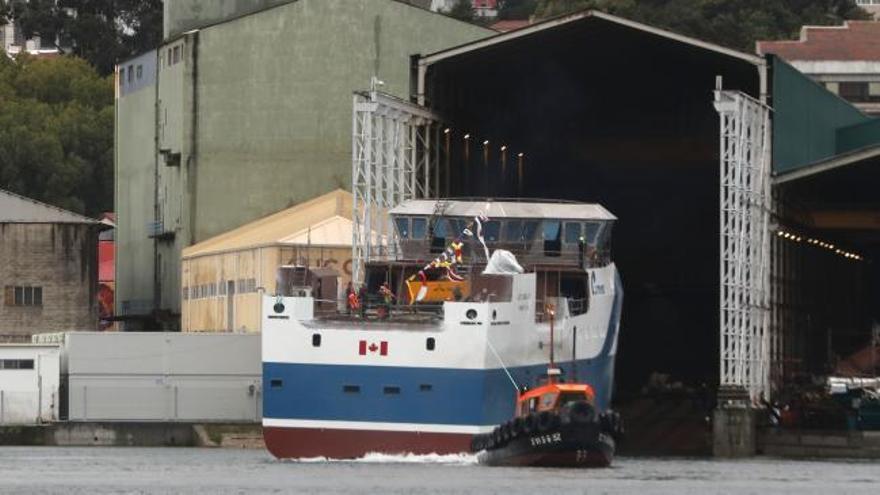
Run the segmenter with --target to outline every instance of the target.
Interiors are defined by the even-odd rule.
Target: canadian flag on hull
[[[369,342],[365,340],[359,340],[359,355],[375,354],[377,352],[382,356],[386,356],[388,353],[388,345],[387,341],[380,341],[378,345],[374,342]]]

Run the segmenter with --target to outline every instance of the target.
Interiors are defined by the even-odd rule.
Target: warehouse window
[[[119,70],[119,86],[121,90],[124,86],[125,70],[122,66]]]
[[[249,292],[256,292],[256,282],[255,278],[250,278],[252,279],[248,279],[248,283],[247,290]]]
[[[173,64],[177,64],[180,60],[180,46],[175,46],[173,49]]]
[[[6,286],[4,293],[4,301],[6,306],[42,306],[42,287],[22,286]]]
[[[0,370],[17,370],[34,369],[34,359],[0,359]]]
[[[182,299],[184,300],[188,300],[189,298],[189,292],[188,287],[184,286],[182,289]]]
[[[141,80],[142,79],[143,71],[143,66],[139,64],[136,69],[136,76],[137,80]]]

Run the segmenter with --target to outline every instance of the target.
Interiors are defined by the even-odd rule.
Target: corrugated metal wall
[[[203,334],[116,332],[74,332],[65,334],[62,368],[67,380],[68,419],[72,421],[233,421],[256,422],[261,420],[262,389],[260,336],[252,334]]]
[[[784,172],[794,170],[817,161],[834,156],[840,152],[837,140],[837,130],[844,127],[862,124],[871,120],[855,107],[823,87],[778,57],[771,55],[773,100],[773,156],[774,172]]]

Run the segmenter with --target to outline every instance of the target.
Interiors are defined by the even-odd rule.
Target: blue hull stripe
[[[463,425],[485,425],[496,424],[513,416],[515,389],[502,369],[481,370],[341,365],[322,365],[279,363],[264,363],[264,418],[299,419]],[[606,409],[613,373],[613,359],[579,360],[577,367],[578,378],[591,384],[595,389],[599,408]],[[519,384],[534,384],[536,377],[546,372],[546,364],[509,369]],[[346,386],[359,388],[357,392],[345,391]],[[565,374],[571,363],[560,364]]]

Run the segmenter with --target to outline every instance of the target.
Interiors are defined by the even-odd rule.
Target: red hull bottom
[[[324,457],[334,459],[342,459],[357,458],[373,452],[392,454],[447,454],[468,452],[472,435],[466,434],[337,429],[270,427],[263,427],[263,435],[268,451],[277,458],[305,458]]]

